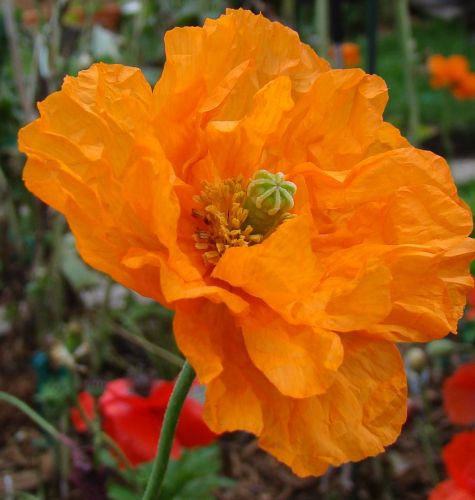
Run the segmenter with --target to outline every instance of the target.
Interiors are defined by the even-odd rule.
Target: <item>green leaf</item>
[[[61,257],[60,266],[62,272],[72,287],[76,290],[80,290],[84,288],[97,285],[99,282],[99,275],[84,263],[79,256],[75,246],[75,241],[73,236],[71,233],[67,233],[63,238],[63,243],[61,251]]]
[[[230,479],[220,475],[221,464],[218,445],[213,445],[208,447],[194,449],[185,451],[179,459],[170,461],[161,492],[160,500],[212,500],[214,497],[213,493],[219,488],[230,488],[235,483]],[[113,500],[131,500],[142,498],[136,492],[144,490],[153,465],[148,463],[137,468],[133,478],[125,471],[122,476],[130,485],[119,484],[114,482],[108,483],[108,496]],[[135,483],[136,488],[131,488],[130,483]]]

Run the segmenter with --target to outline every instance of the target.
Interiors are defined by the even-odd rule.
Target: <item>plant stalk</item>
[[[0,401],[3,401],[15,407],[21,411],[26,415],[33,421],[45,432],[54,439],[60,442],[64,442],[66,437],[48,422],[40,415],[28,405],[19,399],[12,395],[4,392],[0,390]]]
[[[317,44],[318,54],[320,57],[327,58],[328,56],[329,42],[329,9],[328,0],[315,0],[315,24],[317,36]]]
[[[186,360],[179,375],[167,406],[161,431],[158,446],[157,453],[144,495],[142,500],[158,500],[160,491],[168,464],[172,445],[180,413],[195,376],[195,371]]]
[[[415,71],[414,51],[408,0],[397,0],[396,6],[402,52],[408,111],[408,135],[410,140],[417,146],[418,134],[420,124],[418,100],[417,100],[415,80]]]

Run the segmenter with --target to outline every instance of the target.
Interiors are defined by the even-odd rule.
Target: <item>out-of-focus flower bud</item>
[[[412,347],[407,353],[405,357],[407,364],[411,370],[420,373],[427,365],[427,356],[425,352],[422,348],[418,347]]]
[[[431,357],[441,357],[446,356],[450,354],[454,351],[454,344],[451,340],[447,339],[440,339],[442,340],[437,340],[429,343],[426,350],[428,355]]]
[[[68,350],[64,344],[60,342],[55,342],[52,346],[49,353],[52,364],[57,368],[61,367],[65,367],[75,371],[76,364],[73,356]]]

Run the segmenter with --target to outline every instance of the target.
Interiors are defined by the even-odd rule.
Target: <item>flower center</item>
[[[272,173],[265,170],[258,170],[246,187],[242,176],[227,179],[216,185],[205,182],[201,193],[193,199],[200,207],[192,210],[192,215],[204,224],[194,233],[195,247],[203,252],[203,258],[207,264],[215,265],[228,247],[248,246],[259,243],[275,230],[277,226],[287,219],[294,216],[287,211],[293,208],[296,185],[290,181],[286,181],[283,173]]]

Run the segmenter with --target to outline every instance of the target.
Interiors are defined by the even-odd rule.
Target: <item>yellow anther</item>
[[[274,228],[291,215],[286,212],[293,207],[293,195],[296,189],[294,184],[285,180],[282,173],[273,174],[264,170],[259,170],[246,187],[242,176],[225,180],[217,185],[204,182],[202,192],[198,195],[193,196],[193,200],[199,207],[192,209],[192,215],[202,224],[207,224],[202,228],[198,228],[194,235],[195,247],[199,250],[207,250],[202,254],[205,262],[212,265],[216,265],[220,258],[229,247],[242,247],[260,243]]]

